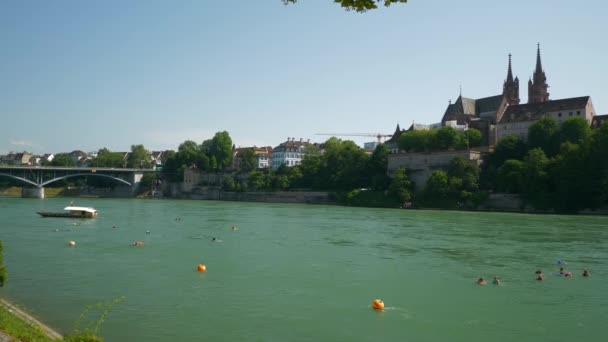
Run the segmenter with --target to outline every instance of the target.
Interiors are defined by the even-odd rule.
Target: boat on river
[[[39,211],[38,214],[44,217],[58,217],[81,218],[93,218],[97,217],[97,210],[93,208],[88,207],[67,206],[69,207],[64,208],[64,212],[43,212]]]

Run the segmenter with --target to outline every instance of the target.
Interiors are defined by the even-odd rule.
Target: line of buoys
[[[197,266],[197,270],[200,272],[205,272],[206,270],[206,265],[202,264],[200,264]]]
[[[75,241],[69,241],[68,244],[70,247],[74,247],[76,245]]]
[[[384,308],[384,302],[380,299],[376,299],[372,301],[372,305],[373,309],[378,310],[383,310]]]

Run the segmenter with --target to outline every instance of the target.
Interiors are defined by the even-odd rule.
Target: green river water
[[[113,306],[99,332],[108,341],[568,341],[608,341],[608,217],[536,215],[409,210],[390,210],[326,206],[232,202],[114,199],[73,199],[77,205],[98,208],[98,219],[41,218],[34,211],[61,211],[72,199],[60,198],[41,200],[0,197],[0,232],[9,279],[0,294],[62,333],[70,331],[86,306],[124,296],[125,300]],[[502,286],[473,284],[480,275],[490,281],[495,274],[503,280]],[[566,270],[575,273],[573,278],[556,276],[559,259],[567,261]],[[383,298],[386,310],[375,311],[369,306],[374,298]],[[540,268],[547,278],[544,282],[534,281],[534,272]],[[98,311],[80,324],[84,326],[100,316]],[[195,271],[199,262],[207,265],[205,274]],[[145,242],[143,247],[129,246],[136,239]],[[581,277],[584,268],[591,270],[591,278]],[[74,239],[76,247],[67,246]]]

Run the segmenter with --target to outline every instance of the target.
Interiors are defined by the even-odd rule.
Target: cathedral
[[[509,54],[507,77],[503,84],[502,94],[478,99],[464,98],[461,93],[456,101],[448,105],[441,121],[443,127],[447,125],[458,127],[468,126],[480,130],[484,138],[484,145],[493,145],[505,135],[510,134],[516,134],[526,141],[528,128],[535,121],[545,116],[553,117],[559,122],[573,116],[581,116],[591,123],[595,113],[590,96],[551,100],[549,96],[547,79],[541,63],[540,45],[537,46],[536,65],[533,75],[528,82],[528,102],[520,105],[519,88],[519,77],[513,77],[511,54]]]

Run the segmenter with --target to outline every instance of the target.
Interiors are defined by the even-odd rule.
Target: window
[[[558,117],[561,117],[562,115],[561,111],[559,114],[558,112]]]
[[[577,115],[580,115],[580,111],[577,111]]]

